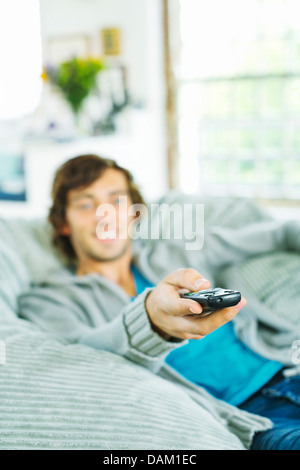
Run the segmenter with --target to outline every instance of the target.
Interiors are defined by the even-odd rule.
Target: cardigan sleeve
[[[129,303],[110,321],[102,321],[102,325],[93,324],[91,311],[97,309],[97,305],[91,302],[90,297],[86,295],[86,303],[84,307],[80,304],[72,301],[72,297],[61,289],[57,290],[53,287],[36,287],[20,296],[19,301],[19,316],[35,324],[41,329],[68,343],[79,343],[100,350],[107,350],[148,368],[155,372],[159,370],[167,354],[173,349],[186,343],[186,341],[167,341],[153,330],[145,306],[145,300],[151,289],[150,287],[137,296],[135,300]]]

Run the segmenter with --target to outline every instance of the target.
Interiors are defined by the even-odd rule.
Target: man
[[[63,216],[60,221],[56,212],[58,203],[55,201],[50,213],[50,219],[57,229],[56,240],[67,244],[69,251],[74,250],[76,266],[76,274],[80,276],[93,273],[97,273],[112,281],[119,286],[130,296],[135,297],[137,293],[132,268],[132,244],[130,239],[127,235],[127,227],[133,221],[133,216],[127,217],[129,205],[144,202],[136,188],[132,189],[133,183],[128,187],[128,173],[114,166],[106,168],[103,164],[104,168],[100,177],[86,187],[79,186],[68,191],[66,204],[62,210]],[[245,303],[244,298],[238,307],[224,310],[202,321],[199,328],[197,320],[191,316],[186,319],[185,315],[192,313],[201,313],[201,306],[194,301],[180,299],[177,292],[176,286],[184,289],[195,290],[209,287],[210,283],[198,273],[191,270],[185,273],[179,272],[173,274],[164,280],[146,299],[146,306],[149,318],[155,328],[163,336],[183,338],[200,337],[209,333],[231,319]],[[116,233],[113,238],[99,237],[96,232],[96,227],[99,233],[99,221],[96,214],[97,208],[104,204],[110,204],[116,208]],[[84,157],[68,162],[65,166],[65,171],[69,163],[72,170],[78,166],[78,172],[85,167],[90,168],[94,157]],[[103,221],[102,231],[104,236],[108,221],[102,217]],[[126,196],[126,202],[120,208],[120,196]],[[61,184],[59,175],[53,186]],[[126,237],[119,237],[121,231],[126,232]],[[69,186],[70,182],[68,175],[64,175]],[[102,163],[98,158],[96,164]],[[94,172],[91,178],[95,178]]]
[[[235,383],[247,391],[237,404],[241,406],[256,395],[269,380],[277,380],[283,365],[280,361],[268,360],[249,350],[236,338],[230,322],[246,304],[244,297],[238,306],[220,310],[204,318],[196,317],[202,310],[199,304],[194,301],[180,298],[180,292],[207,289],[211,284],[206,278],[215,276],[217,272],[234,261],[243,259],[251,255],[285,248],[288,241],[290,247],[300,252],[299,226],[277,227],[273,224],[258,224],[248,233],[243,229],[234,231],[229,228],[206,232],[204,249],[197,252],[184,250],[181,239],[131,240],[128,234],[129,228],[137,217],[129,211],[132,204],[143,204],[143,200],[128,171],[118,166],[115,162],[92,155],[88,155],[69,160],[58,170],[53,187],[53,203],[49,217],[54,229],[54,242],[68,257],[73,274],[56,278],[24,295],[20,300],[22,315],[45,329],[70,341],[83,343],[95,348],[109,350],[149,368],[155,373],[170,378],[172,373],[168,363],[188,378],[218,395],[224,376],[227,389],[231,391]],[[279,438],[275,426],[273,430],[257,433],[253,446],[260,448],[269,448],[268,438],[271,431],[274,447],[287,446],[299,449],[299,435],[294,436],[293,444]],[[197,373],[205,378],[202,383],[188,374],[186,364],[190,364],[189,355],[196,343],[200,348],[192,359],[212,370],[221,371],[211,386],[211,374],[204,368]],[[214,338],[218,340],[219,355],[229,351],[226,358],[231,374],[223,374],[222,360],[212,360],[211,345]],[[279,431],[284,434],[291,429],[285,417]],[[243,371],[236,369],[237,358],[245,364]],[[99,208],[108,208],[108,218]],[[254,375],[255,379],[249,384],[249,378]]]

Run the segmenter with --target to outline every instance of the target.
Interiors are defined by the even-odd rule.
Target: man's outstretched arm
[[[20,316],[29,320],[60,339],[75,343],[80,343],[97,349],[109,351],[127,358],[154,371],[158,370],[167,354],[173,349],[181,345],[182,341],[192,338],[201,338],[231,320],[246,303],[244,299],[238,306],[221,310],[203,318],[198,318],[194,315],[202,312],[201,306],[193,300],[180,298],[180,292],[198,290],[207,288],[211,285],[194,269],[180,269],[173,272],[159,283],[155,288],[147,289],[135,299],[118,312],[113,320],[93,325],[91,318],[102,314],[96,302],[91,303],[88,292],[85,307],[74,302],[62,292],[56,293],[54,289],[40,287],[20,297]]]

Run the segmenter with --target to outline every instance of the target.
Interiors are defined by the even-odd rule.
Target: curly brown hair
[[[129,193],[133,204],[141,204],[146,205],[142,196],[137,186],[134,182],[131,172],[117,164],[114,160],[93,154],[88,154],[75,157],[70,159],[60,166],[56,171],[52,187],[52,205],[49,211],[48,219],[53,228],[53,232],[52,239],[54,244],[67,259],[71,265],[76,262],[76,255],[69,237],[70,236],[61,234],[62,229],[66,222],[66,216],[67,196],[69,191],[73,189],[83,189],[97,180],[106,169],[116,169],[124,174],[128,183]]]

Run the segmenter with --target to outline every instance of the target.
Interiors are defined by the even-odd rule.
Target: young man
[[[78,276],[97,273],[121,287],[127,295],[134,298],[137,294],[135,279],[136,270],[132,262],[133,255],[132,241],[127,233],[129,225],[133,222],[135,216],[128,216],[129,207],[135,204],[145,204],[128,171],[118,167],[115,163],[90,156],[84,156],[68,162],[57,176],[53,189],[54,202],[50,214],[50,220],[56,229],[55,242],[62,245],[73,258],[75,269]],[[209,287],[210,283],[194,270],[177,271],[165,278],[150,294],[146,300],[146,309],[153,327],[164,337],[184,339],[201,337],[209,333],[231,319],[245,304],[244,298],[238,307],[222,310],[198,323],[194,316],[186,317],[190,313],[200,313],[202,309],[196,301],[180,299],[177,288],[192,290]],[[105,235],[110,222],[105,216],[97,216],[97,208],[103,207],[108,204],[114,208],[111,217],[116,219],[111,221],[117,232],[108,238]],[[82,181],[73,188],[71,173],[77,171]],[[92,182],[86,181],[86,171],[91,172]],[[64,183],[69,188],[62,197]],[[121,196],[125,197],[122,201]]]
[[[231,322],[246,304],[244,297],[238,306],[220,310],[204,318],[196,317],[202,311],[198,302],[180,298],[180,292],[207,289],[210,285],[208,277],[213,279],[224,266],[252,255],[287,248],[287,239],[290,248],[300,251],[299,224],[285,227],[262,223],[247,230],[234,230],[224,227],[221,231],[211,230],[206,231],[204,248],[196,252],[185,250],[181,239],[148,239],[130,240],[129,231],[137,216],[129,209],[134,204],[144,204],[143,200],[128,171],[118,166],[115,162],[92,155],[86,155],[68,161],[57,172],[53,187],[53,203],[49,217],[54,229],[54,242],[68,258],[72,273],[50,280],[26,294],[20,300],[22,315],[45,329],[70,341],[83,343],[95,348],[112,351],[149,368],[154,372],[168,378],[172,376],[170,365],[190,380],[207,389],[214,395],[240,406],[251,407],[251,411],[267,415],[269,403],[259,410],[253,402],[262,387],[270,381],[280,382],[284,361],[267,359],[247,348],[237,338]],[[299,413],[297,406],[293,404],[283,408],[289,411],[283,416],[280,407],[280,423],[276,422],[277,416],[270,415],[276,424],[272,430],[257,433],[252,448],[300,448]],[[290,421],[288,413],[297,418],[296,424]],[[292,429],[293,443],[289,442]],[[187,343],[183,340],[201,340]]]

